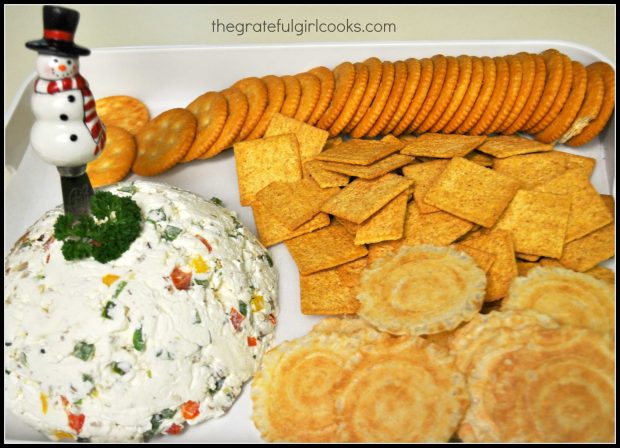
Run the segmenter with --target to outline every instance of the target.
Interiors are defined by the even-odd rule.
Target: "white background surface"
[[[83,60],[82,73],[89,81],[96,97],[118,94],[127,94],[142,98],[154,116],[170,107],[183,107],[204,91],[221,89],[246,76],[262,76],[270,73],[293,74],[320,65],[333,66],[346,59],[356,61],[372,56],[394,60],[415,56],[419,58],[441,53],[448,55],[468,54],[494,56],[526,51],[536,52],[553,47],[586,64],[595,61],[598,56],[585,49],[560,43],[524,41],[498,43],[466,42],[452,43],[338,44],[256,47],[244,46],[206,48],[202,47],[137,50],[102,50]],[[28,148],[11,184],[5,192],[5,254],[24,231],[46,211],[62,201],[59,178],[55,168],[44,163]],[[151,180],[167,183],[190,190],[207,198],[220,197],[226,206],[238,212],[242,222],[255,231],[251,209],[239,205],[236,171],[232,151],[226,151],[213,159],[182,164]],[[299,278],[297,269],[284,245],[280,244],[269,250],[279,273],[279,295],[280,313],[275,343],[304,335],[321,318],[301,315],[299,299]],[[260,437],[251,420],[250,384],[226,416],[185,431],[182,435],[157,440],[174,443],[227,442],[260,442]],[[609,194],[613,177],[614,129],[611,125],[601,138],[579,149],[557,148],[598,159],[592,181],[599,192]],[[27,107],[29,91],[21,99],[5,130],[16,151],[24,151],[28,139],[20,142],[15,136],[24,135],[32,124],[33,118]],[[24,440],[47,440],[6,411],[6,438]]]

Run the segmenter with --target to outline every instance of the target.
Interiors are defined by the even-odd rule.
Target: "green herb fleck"
[[[111,321],[112,318],[109,313],[116,305],[116,304],[111,301],[107,301],[102,311],[101,315],[103,318],[110,319]]]
[[[216,197],[213,197],[209,200],[215,204],[219,206],[223,207],[224,205],[222,200]]]
[[[29,367],[27,356],[25,352],[20,352],[19,359],[19,364],[20,364],[24,367]]]
[[[83,403],[83,399],[78,399],[80,400],[75,401],[73,404],[77,406],[79,406]]]
[[[58,217],[54,225],[54,235],[58,240],[63,241],[62,252],[66,260],[75,260],[92,257],[97,261],[103,263],[119,258],[139,235],[141,231],[141,212],[139,207],[131,198],[116,196],[109,192],[100,191],[95,193],[91,199],[91,215],[84,215],[77,219],[70,213]]]
[[[199,314],[198,310],[195,310],[195,321],[194,319],[193,324],[200,324],[202,321]]]
[[[118,298],[118,297],[125,287],[126,287],[127,283],[126,281],[120,281],[113,296],[113,298]]]
[[[94,383],[94,380],[92,376],[88,374],[82,374],[82,379],[85,383],[86,382]]]
[[[162,234],[162,238],[167,241],[171,241],[175,240],[182,231],[183,230],[179,228],[174,226],[168,225],[165,229]]]
[[[141,328],[134,330],[133,337],[133,345],[136,350],[140,352],[144,352],[145,350],[145,341],[143,337],[142,330]]]
[[[132,184],[130,185],[119,188],[118,187],[118,191],[128,193],[134,194],[140,190]]]
[[[119,364],[118,362],[114,362],[112,363],[111,364],[111,368],[114,373],[121,375],[121,376],[126,374],[127,372],[120,368]]]
[[[247,305],[245,302],[239,301],[239,312],[245,317],[247,317]]]
[[[147,373],[148,378],[152,378],[152,374],[151,370],[147,370],[146,375]]]
[[[34,276],[34,279],[38,280],[42,280],[45,279],[45,275],[41,274],[39,274]]]
[[[144,439],[147,440],[154,436],[158,431],[160,427],[163,420],[173,418],[176,413],[176,410],[168,409],[163,409],[160,413],[154,414],[151,418],[151,429],[143,434]]]
[[[261,258],[266,259],[270,267],[273,267],[273,261],[269,253],[267,252],[265,252],[261,257]]]
[[[166,215],[162,207],[159,207],[161,208],[151,210],[148,212],[146,220],[155,224],[158,222],[166,220]]]
[[[202,286],[206,287],[209,285],[210,281],[207,277],[207,279],[198,279],[194,278],[194,283],[199,285]]]
[[[84,361],[87,361],[93,358],[95,353],[95,348],[94,344],[90,344],[84,341],[81,341],[74,345],[74,349],[72,355]]]
[[[208,391],[211,396],[215,395],[221,388],[226,378],[225,377],[221,377],[217,379],[214,388],[210,388]]]

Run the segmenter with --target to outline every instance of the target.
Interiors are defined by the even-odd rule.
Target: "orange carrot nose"
[[[64,65],[59,65],[58,67],[60,71],[64,72],[66,70],[66,66]]]

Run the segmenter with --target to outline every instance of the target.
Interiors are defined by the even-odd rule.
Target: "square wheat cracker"
[[[367,257],[312,274],[300,276],[301,304],[301,310],[303,314],[311,315],[324,314],[332,315],[339,314],[355,314],[359,308],[359,303],[356,298],[360,275],[367,262]]]
[[[527,189],[531,189],[548,181],[562,174],[566,171],[566,159],[562,153],[558,151],[551,151],[549,152],[528,154],[513,156],[502,159],[495,159],[493,167],[494,170],[519,181],[521,188]]]
[[[286,134],[294,134],[298,141],[300,159],[303,167],[304,162],[313,158],[322,151],[327,142],[329,135],[328,131],[320,129],[276,112],[272,118],[263,137],[268,137]]]
[[[408,144],[401,150],[401,154],[416,156],[439,158],[444,158],[463,157],[478,147],[486,140],[487,136],[474,136],[427,133],[421,135],[416,139]]]
[[[315,160],[311,160],[303,163],[304,172],[306,172],[318,183],[321,188],[326,188],[344,186],[349,183],[349,176],[329,171],[322,167],[322,162]]]
[[[600,266],[596,266],[585,272],[585,273],[610,284],[615,286],[615,273],[613,270]]]
[[[295,261],[301,274],[306,275],[322,270],[337,266],[366,256],[368,252],[365,246],[356,246],[354,243],[354,237],[340,224],[336,222],[332,222],[330,226],[311,233],[300,236],[289,240],[285,243],[291,255]]]
[[[553,150],[553,145],[542,143],[532,139],[514,135],[509,135],[505,136],[499,136],[489,137],[483,144],[478,147],[478,151],[491,155],[497,158],[504,158],[517,155],[550,151]]]
[[[458,243],[453,246],[457,249],[464,252],[471,256],[475,263],[486,273],[489,271],[495,260],[495,255],[491,253],[471,247],[463,245]]]
[[[339,223],[343,225],[348,232],[354,235],[357,231],[357,229],[363,224],[357,224],[347,220],[343,218],[335,217],[335,218]]]
[[[407,228],[407,235],[404,242],[411,245],[426,244],[431,244],[439,246],[445,246],[449,245],[468,232],[473,228],[474,224],[450,214],[442,211],[427,214],[423,214],[412,204],[408,207],[406,224]]]
[[[519,190],[497,223],[494,228],[510,232],[513,238],[515,251],[523,254],[559,258],[562,254],[571,204],[570,196],[536,191]]]
[[[323,204],[321,210],[325,212],[348,220],[358,224],[366,220],[394,198],[404,191],[408,189],[412,182],[404,177],[393,174],[387,174],[379,178],[370,180],[360,179],[355,180]]]
[[[316,214],[311,220],[292,231],[287,228],[259,201],[252,202],[252,210],[260,242],[267,247],[277,244],[281,242],[313,231],[328,226],[330,223],[329,215],[322,213]]]
[[[351,139],[338,145],[324,151],[317,155],[314,159],[325,161],[358,165],[369,165],[398,151],[404,146],[401,142],[372,140]]]
[[[590,183],[589,174],[582,168],[574,168],[551,180],[537,187],[536,190],[548,193],[563,194],[568,194],[571,199],[570,212],[566,231],[565,244],[577,239],[612,222],[614,218],[600,195]]]
[[[337,187],[327,189],[323,189],[313,180],[308,178],[299,180],[294,182],[273,182],[257,193],[256,198],[283,224],[290,230],[294,230],[309,220],[320,212],[320,208],[324,202],[332,196],[340,191]]]
[[[278,181],[293,182],[301,179],[301,168],[297,138],[292,134],[277,136],[235,143],[234,150],[241,205],[250,205],[254,200],[257,193],[271,182]]]
[[[430,213],[439,211],[439,208],[426,204],[423,200],[424,196],[432,184],[447,167],[450,162],[449,160],[435,160],[431,161],[403,167],[402,172],[405,177],[414,181],[413,188],[413,193],[416,205],[420,210],[421,213]]]
[[[493,301],[501,299],[505,296],[512,281],[518,274],[513,242],[511,234],[505,231],[495,230],[495,231],[469,239],[461,241],[459,245],[472,247],[495,255],[495,261],[487,273],[487,286],[485,298],[486,301]]]
[[[580,272],[588,271],[599,263],[615,256],[615,222],[612,222],[588,234],[565,245],[562,255],[559,259],[561,264],[570,269]],[[600,195],[613,217],[614,213],[614,201],[613,196],[607,195]]]
[[[471,161],[479,165],[486,167],[493,167],[494,161],[495,159],[491,156],[477,151],[479,150],[474,150],[465,156],[466,159]]]
[[[322,167],[327,170],[348,175],[366,179],[372,179],[379,177],[405,165],[407,165],[413,162],[414,158],[409,156],[398,154],[393,154],[372,164],[368,165],[356,165],[331,162],[322,162]]]
[[[355,234],[355,245],[374,243],[389,240],[396,240],[402,238],[404,229],[405,220],[407,205],[408,193],[405,191],[392,200],[376,213],[359,226]]]
[[[487,168],[482,167],[463,158],[458,157],[451,160],[448,166],[439,176],[424,196],[424,202],[464,219],[486,227],[492,227],[497,221],[514,196],[520,185],[517,181]]]

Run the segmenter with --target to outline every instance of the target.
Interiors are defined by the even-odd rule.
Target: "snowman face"
[[[42,54],[38,56],[37,63],[37,70],[39,77],[50,80],[61,79],[77,75],[79,71],[79,65],[78,58],[54,55],[46,55]]]

